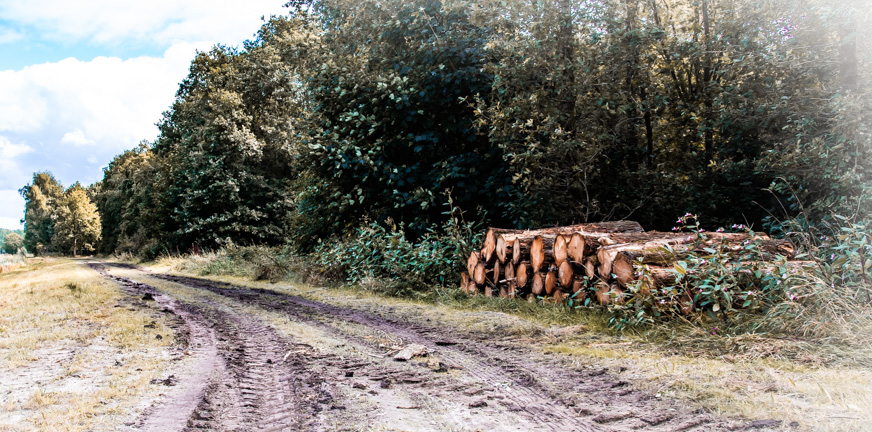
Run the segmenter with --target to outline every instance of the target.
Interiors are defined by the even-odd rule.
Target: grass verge
[[[161,388],[149,383],[163,374],[170,359],[173,334],[162,314],[146,305],[134,305],[128,296],[123,295],[115,284],[105,280],[77,260],[61,259],[44,259],[36,261],[22,270],[0,275],[0,408],[0,431],[39,430],[116,430],[125,422],[133,420],[149,398],[156,397]]]

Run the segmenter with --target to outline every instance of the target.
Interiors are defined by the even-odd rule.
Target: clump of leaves
[[[315,261],[324,271],[340,275],[345,283],[356,284],[374,279],[383,281],[379,289],[390,294],[409,294],[454,284],[457,275],[463,270],[465,263],[462,257],[468,256],[471,248],[479,239],[481,229],[474,224],[464,221],[461,210],[454,205],[449,196],[448,221],[440,232],[430,230],[416,240],[411,240],[404,223],[388,219],[381,223],[373,221],[356,229],[344,237],[336,237],[321,242],[314,253]]]

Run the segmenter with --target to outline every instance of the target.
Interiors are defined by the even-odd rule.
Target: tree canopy
[[[676,216],[691,211],[712,225],[746,221],[779,232],[779,219],[801,215],[810,222],[824,221],[833,213],[868,214],[872,142],[869,83],[869,16],[858,13],[863,2],[682,0],[669,2],[630,0],[530,2],[439,0],[291,1],[289,16],[269,18],[254,38],[239,48],[219,46],[196,56],[173,104],[160,121],[160,136],[116,157],[91,191],[102,221],[101,250],[145,253],[215,247],[224,244],[291,244],[308,251],[330,236],[354,235],[356,228],[389,220],[414,239],[445,227],[449,201],[471,220],[511,227],[541,226],[633,217],[649,229],[669,229]],[[54,248],[53,202],[60,201],[63,189],[48,173],[38,173],[22,193],[28,199],[26,245],[33,250]]]

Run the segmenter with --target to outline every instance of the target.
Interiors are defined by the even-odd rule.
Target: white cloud
[[[5,44],[14,42],[18,42],[24,38],[24,34],[14,30],[0,27],[0,44]]]
[[[34,28],[42,37],[65,42],[83,41],[105,45],[119,45],[132,42],[155,43],[165,46],[182,41],[212,40],[236,45],[249,37],[260,27],[260,16],[279,15],[287,13],[287,9],[283,8],[284,0],[184,0],[156,0],[136,2],[109,0],[81,0],[73,2],[65,0],[5,0],[0,5],[0,14],[5,20]]]
[[[79,146],[91,144],[95,144],[95,142],[85,137],[84,133],[80,129],[72,132],[68,132],[61,138],[61,143],[74,145]]]
[[[45,147],[94,145],[117,150],[131,147],[142,139],[151,139],[158,133],[154,125],[173,101],[178,84],[185,75],[196,48],[203,50],[210,48],[210,43],[178,44],[167,50],[163,57],[142,57],[125,60],[115,58],[99,57],[91,61],[81,61],[71,58],[58,62],[30,66],[18,71],[0,71],[0,132],[18,134],[18,140],[41,141]]]
[[[21,229],[20,221],[23,217],[24,199],[18,194],[17,190],[0,190],[0,228],[15,229]]]
[[[19,157],[33,151],[32,148],[24,144],[15,144],[5,137],[0,135],[0,188],[12,188],[17,186],[22,180],[26,180],[27,177],[20,166]]]

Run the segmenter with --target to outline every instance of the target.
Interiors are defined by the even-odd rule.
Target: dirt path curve
[[[192,294],[194,300],[184,303],[163,297],[189,326],[192,342],[202,344],[203,359],[214,349],[215,359],[199,392],[200,396],[184,427],[163,429],[258,430],[309,430],[606,431],[706,431],[747,430],[756,426],[690,410],[672,401],[662,400],[636,389],[604,369],[592,369],[573,364],[562,356],[545,355],[535,349],[510,341],[494,340],[493,335],[460,332],[433,323],[409,322],[385,312],[349,309],[267,290],[247,288],[198,278],[152,273],[129,266],[116,265],[109,271],[99,265],[94,268],[122,284],[159,297],[158,289],[141,282],[150,280],[163,281]],[[316,349],[296,335],[279,332],[264,319],[243,311],[244,307],[263,310],[293,322],[297,332],[318,340],[326,348]],[[419,344],[432,353],[428,357],[400,363],[392,358],[384,340],[404,346]],[[151,411],[139,425],[144,429],[166,414]],[[169,400],[164,406],[179,405]],[[183,410],[174,409],[175,418]]]

